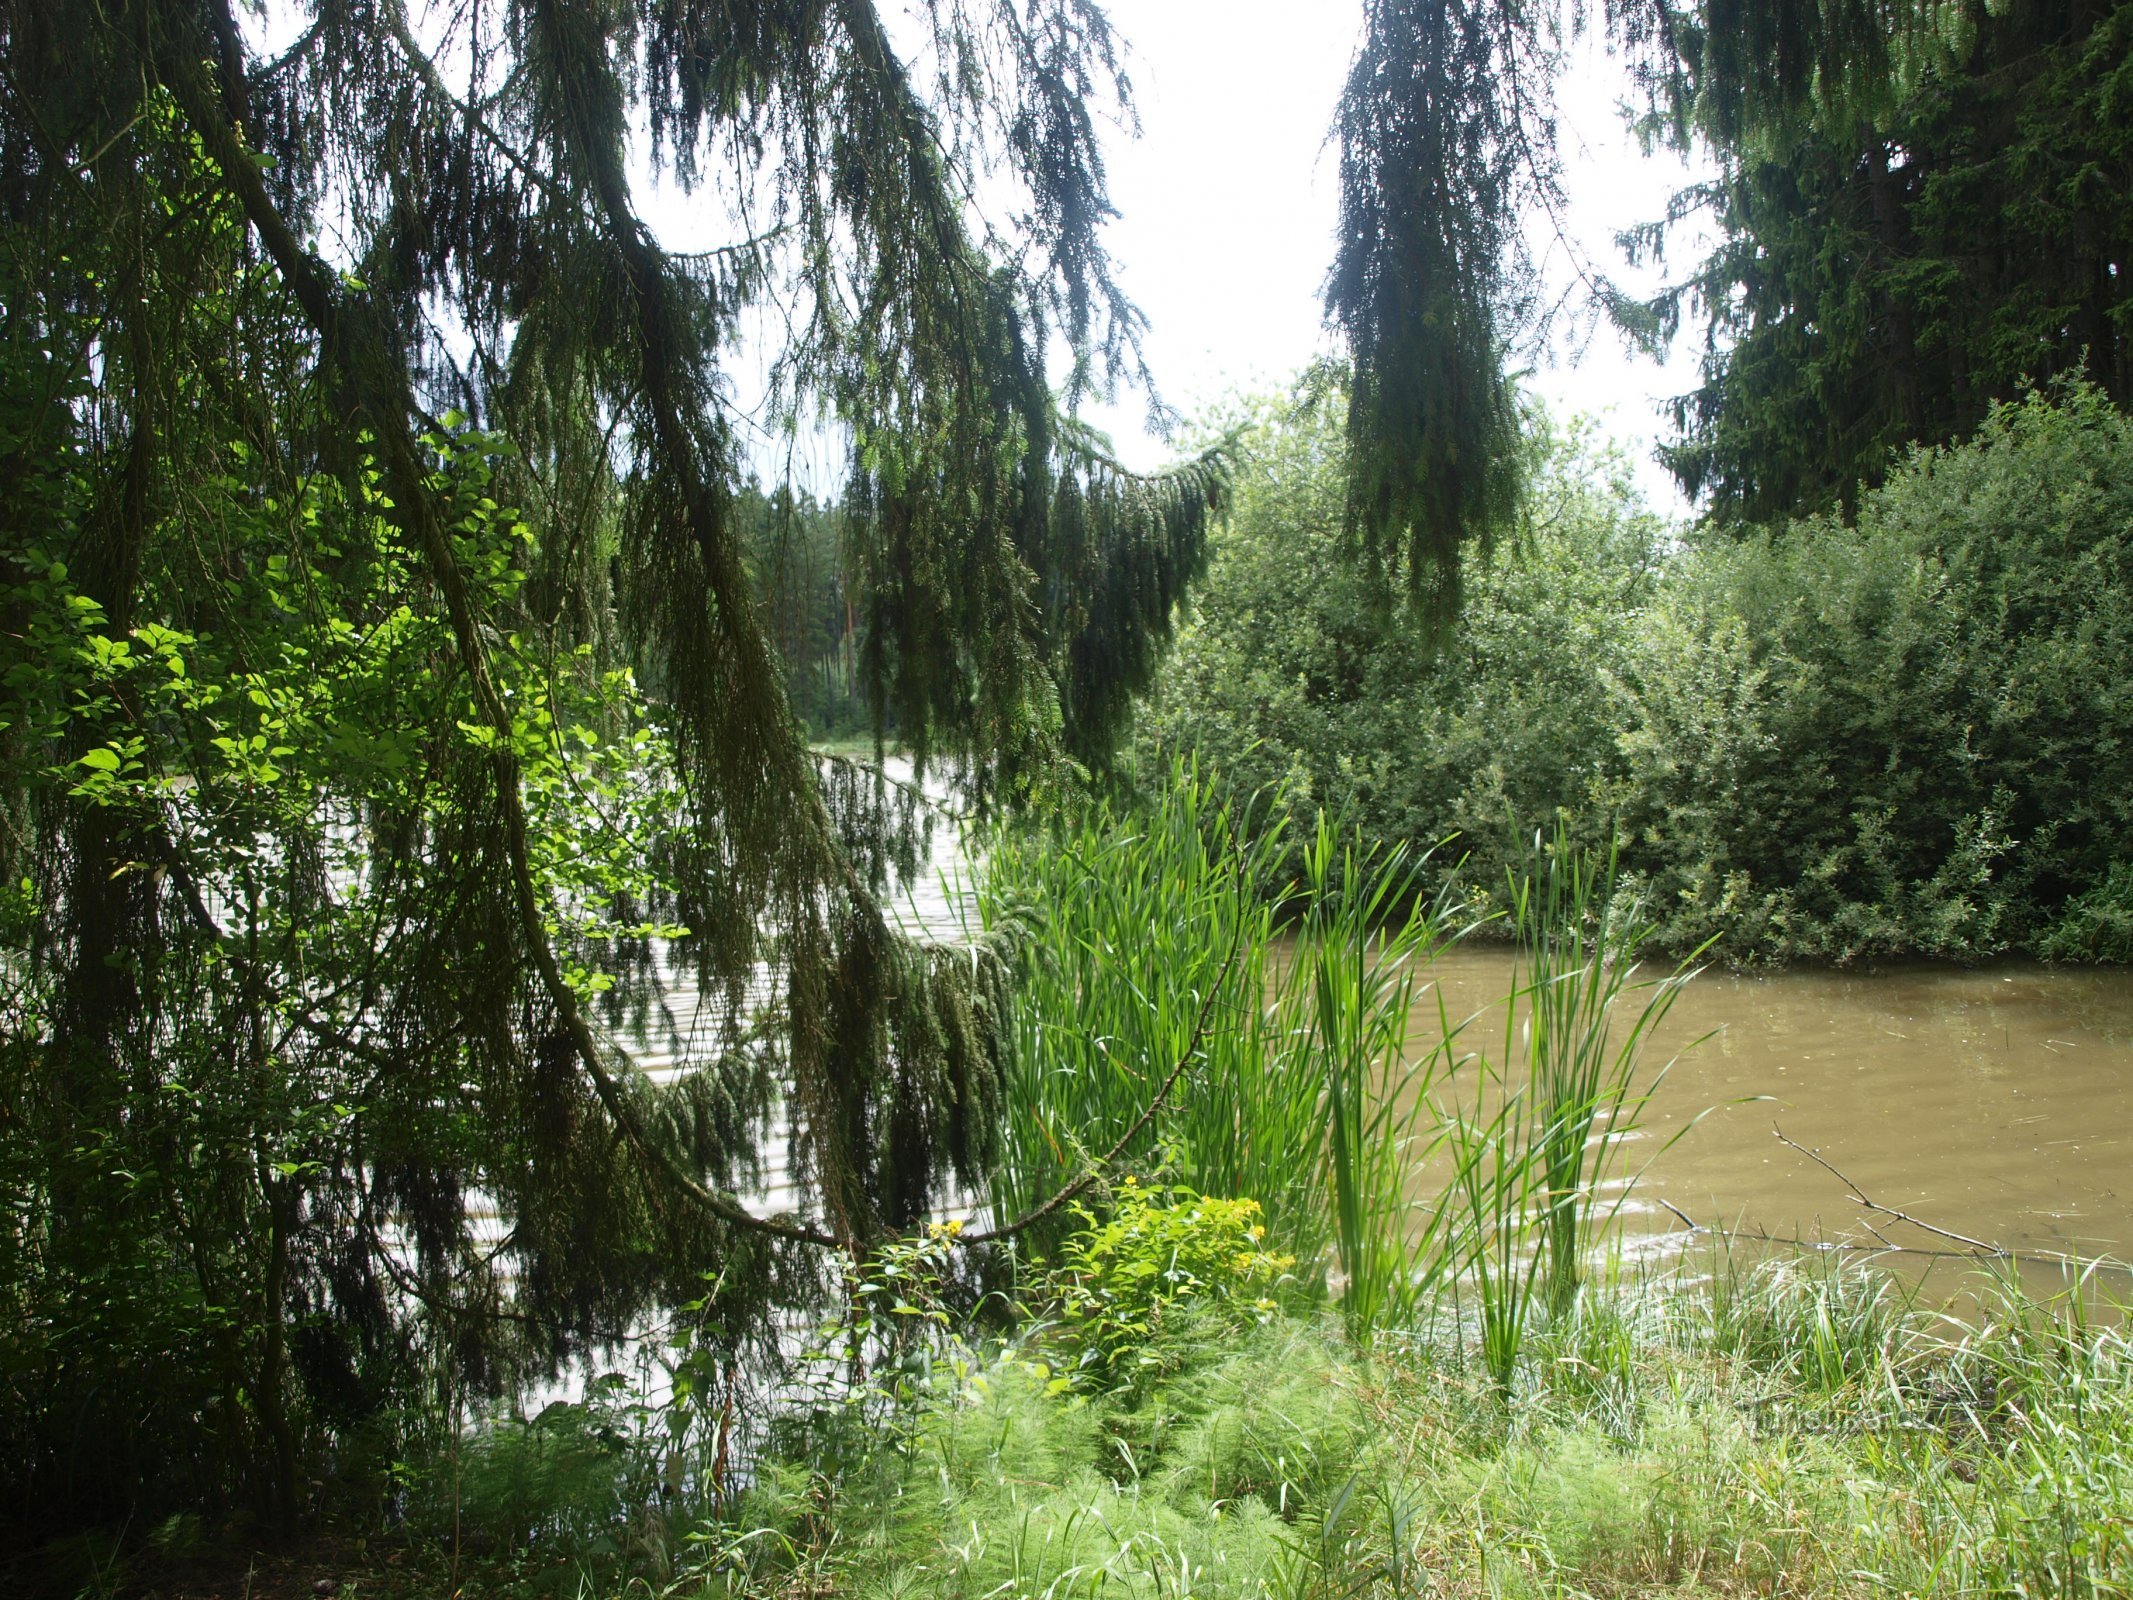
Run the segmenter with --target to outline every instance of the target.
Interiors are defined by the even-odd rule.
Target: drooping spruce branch
[[[512,877],[513,898],[527,955],[603,1105],[633,1149],[681,1192],[730,1225],[797,1242],[833,1246],[837,1239],[793,1222],[754,1216],[735,1200],[705,1188],[646,1133],[605,1062],[601,1046],[557,960],[533,871],[510,712],[498,692],[482,637],[482,623],[442,518],[425,481],[427,473],[407,421],[414,408],[397,363],[360,304],[349,301],[324,265],[302,248],[259,181],[256,157],[243,147],[223,108],[246,103],[243,83],[230,81],[226,58],[218,98],[201,81],[197,64],[175,50],[160,65],[167,81],[240,199],[248,219],[317,333],[336,380],[370,428],[381,450],[392,493],[392,519],[412,542],[443,600],[472,694],[491,731],[489,758]]]
[[[1516,402],[1509,361],[1534,346],[1553,312],[1521,236],[1524,211],[1555,217],[1561,204],[1553,86],[1568,40],[1596,22],[1622,51],[1658,125],[1679,141],[1708,138],[1728,149],[1780,150],[1808,126],[1848,127],[1887,104],[1924,68],[1976,30],[1979,7],[1955,0],[1578,0],[1560,8],[1503,0],[1368,0],[1363,36],[1333,127],[1341,153],[1339,243],[1323,297],[1328,320],[1347,347],[1350,536],[1359,562],[1383,581],[1403,573],[1408,596],[1440,623],[1456,605],[1461,555],[1507,527],[1519,494]],[[1587,263],[1573,263],[1596,305],[1649,339],[1654,322]]]
[[[1518,210],[1525,197],[1552,179],[1552,169],[1534,170],[1532,151],[1554,158],[1506,86],[1550,79],[1544,25],[1525,9],[1490,0],[1374,0],[1365,10],[1365,36],[1342,98],[1336,128],[1341,150],[1339,247],[1326,290],[1327,314],[1349,351],[1349,521],[1360,558],[1378,575],[1404,571],[1407,593],[1441,620],[1456,606],[1459,554],[1470,541],[1484,543],[1508,521],[1517,498],[1518,416],[1506,365],[1507,346],[1523,333],[1532,302],[1519,267]]]

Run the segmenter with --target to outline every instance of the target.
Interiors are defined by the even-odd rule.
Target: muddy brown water
[[[2020,1251],[2133,1258],[2133,973],[2020,965],[1979,968],[1901,967],[1872,972],[1787,971],[1760,977],[1705,971],[1688,984],[1642,1057],[1644,1082],[1668,1067],[1634,1131],[1617,1143],[1616,1174],[1642,1173],[1622,1203],[1623,1237],[1632,1253],[1677,1251],[1692,1238],[1663,1200],[1700,1225],[1787,1238],[1872,1241],[1866,1221],[1907,1247],[1957,1248],[1925,1231],[1874,1216],[1848,1198],[1844,1183],[1774,1137],[1774,1127],[1839,1168],[1868,1198],[1958,1233]],[[1481,1012],[1461,1043],[1501,1053],[1504,996],[1514,981],[1513,955],[1505,947],[1469,946],[1443,953],[1425,970],[1454,1019]],[[1436,994],[1424,993],[1412,1017],[1413,1042],[1425,1048],[1441,1036]]]

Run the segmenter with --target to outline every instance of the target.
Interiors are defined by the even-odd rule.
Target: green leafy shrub
[[[1464,860],[1461,882],[1490,895],[1522,857],[1521,828],[1567,812],[1579,819],[1581,843],[1604,844],[1604,830],[1589,824],[1593,793],[1614,763],[1610,675],[1619,670],[1658,575],[1666,526],[1636,503],[1623,458],[1597,452],[1586,434],[1535,420],[1530,510],[1513,544],[1468,573],[1462,612],[1441,641],[1379,603],[1347,557],[1339,406],[1329,401],[1300,414],[1278,401],[1245,402],[1225,426],[1245,426],[1246,461],[1188,625],[1136,733],[1142,772],[1159,780],[1172,754],[1195,754],[1239,806],[1258,796],[1258,822],[1284,821],[1288,871],[1300,876],[1317,809],[1370,839],[1428,845],[1457,833],[1456,847],[1438,852],[1420,888],[1434,892]]]
[[[1610,461],[1542,425],[1535,434],[1539,498],[1520,539],[1472,582],[1465,611],[1440,643],[1370,603],[1343,559],[1340,480],[1327,419],[1256,412],[1252,454],[1193,621],[1141,734],[1143,751],[1191,750],[1241,795],[1284,781],[1280,813],[1320,805],[1378,839],[1459,840],[1431,869],[1440,884],[1461,857],[1470,892],[1491,899],[1518,855],[1512,829],[1564,821],[1573,844],[1604,850],[1613,835],[1627,888],[1643,894],[1663,949],[1712,948],[1726,959],[1852,961],[1914,955],[1972,959],[2012,949],[2087,961],[2132,957],[2133,679],[2133,424],[2097,390],[2069,386],[1997,408],[1971,441],[1914,456],[1862,500],[1852,523],[1820,516],[1774,530],[1697,534],[1672,546]]]
[[[1129,1175],[1103,1217],[1077,1207],[1086,1227],[1068,1238],[1057,1274],[1061,1316],[1084,1373],[1102,1384],[1128,1380],[1163,1363],[1165,1328],[1184,1310],[1213,1313],[1240,1322],[1260,1321],[1275,1311],[1274,1293],[1296,1259],[1268,1251],[1260,1205],[1251,1199],[1218,1199],[1179,1186],[1143,1185]]]
[[[1624,854],[1650,882],[1653,904],[1671,908],[1670,939],[1717,935],[1735,953],[1834,960],[1907,954],[1973,957],[2013,947],[2075,954],[2079,934],[2055,934],[2070,903],[2107,879],[2133,816],[2133,706],[2120,665],[2133,645],[2133,428],[2097,392],[2075,389],[2000,408],[1969,444],[1919,455],[1863,501],[1854,527],[1824,518],[1698,548],[1669,574],[1618,689],[1622,764],[1604,796],[1629,836]]]

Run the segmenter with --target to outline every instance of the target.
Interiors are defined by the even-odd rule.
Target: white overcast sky
[[[1361,34],[1359,0],[1113,0],[1108,13],[1129,46],[1142,138],[1113,140],[1110,171],[1118,218],[1108,236],[1124,285],[1149,318],[1148,352],[1164,397],[1187,414],[1235,385],[1276,383],[1328,347],[1318,296],[1333,252],[1338,154],[1327,138],[1339,92]],[[1612,239],[1617,229],[1661,216],[1669,196],[1692,176],[1677,158],[1642,156],[1616,111],[1628,90],[1617,65],[1594,43],[1581,46],[1561,92],[1566,231],[1597,267],[1638,289],[1654,280],[1630,273]],[[1566,318],[1550,352],[1526,383],[1558,412],[1588,412],[1643,463],[1640,480],[1658,505],[1683,508],[1669,478],[1649,458],[1664,429],[1658,402],[1694,386],[1698,340],[1686,330],[1667,365],[1628,352],[1606,326],[1574,341],[1577,320]],[[1168,447],[1143,432],[1144,405],[1130,401],[1095,413],[1130,465],[1146,467],[1168,458]],[[1558,249],[1543,266],[1553,286],[1568,282],[1569,266]]]

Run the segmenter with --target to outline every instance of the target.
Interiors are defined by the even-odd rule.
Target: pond
[[[1681,1218],[1746,1234],[1872,1241],[1865,1219],[1905,1246],[1954,1248],[1922,1230],[1876,1218],[1849,1199],[1846,1183],[1776,1137],[1775,1130],[1826,1159],[1871,1199],[1955,1232],[2024,1252],[2133,1256],[2133,973],[2009,964],[1973,969],[1916,966],[1857,972],[1794,970],[1755,976],[1706,971],[1689,983],[1643,1057],[1644,1081],[1668,1067],[1635,1132],[1619,1144],[1618,1170],[1644,1173],[1622,1208],[1627,1236],[1650,1243],[1685,1233]],[[1505,947],[1467,946],[1441,954],[1427,970],[1454,1020],[1487,1009],[1467,1038],[1501,1049],[1503,997],[1514,979],[1511,953]],[[1435,994],[1418,1002],[1414,1038],[1426,1045],[1440,1036]]]
[[[1706,969],[1689,983],[1642,1059],[1646,1083],[1663,1066],[1667,1075],[1618,1155],[1618,1174],[1642,1174],[1623,1203],[1624,1232],[1633,1251],[1666,1255],[1688,1242],[1681,1221],[1780,1238],[1872,1240],[1842,1180],[1777,1139],[1774,1130],[1824,1157],[1875,1200],[1954,1232],[2023,1252],[2133,1257],[2133,972],[2024,964],[1971,968],[1919,965],[1852,971],[1793,969],[1753,976]],[[954,939],[969,912],[969,863],[952,819],[940,819],[922,870],[890,894],[892,916],[908,930]],[[1475,942],[1441,953],[1426,971],[1454,1020],[1479,1013],[1468,1042],[1500,1046],[1503,998],[1515,979],[1509,947]],[[767,1145],[765,1183],[748,1201],[766,1211],[794,1205],[780,1132]],[[1411,1036],[1425,1046],[1439,1037],[1435,992],[1419,996]],[[1898,1244],[1954,1248],[1922,1230],[1879,1222]],[[661,1078],[680,1064],[657,1051],[639,1051],[640,1062]],[[909,763],[891,759],[890,778],[909,783]]]

